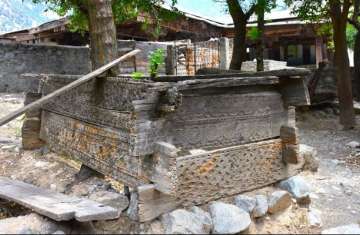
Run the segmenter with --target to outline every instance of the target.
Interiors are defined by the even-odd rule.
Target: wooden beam
[[[57,90],[38,100],[37,101],[25,106],[22,108],[0,119],[0,126],[1,126],[9,122],[30,110],[38,108],[54,99],[54,98],[59,96],[83,84],[100,75],[121,62],[133,56],[134,56],[140,52],[140,50],[134,50],[117,59],[84,76],[77,80]]]
[[[15,202],[25,207],[32,209],[37,213],[45,216],[57,221],[67,221],[75,219],[81,222],[85,222],[99,220],[111,220],[119,218],[120,213],[117,209],[86,199],[73,197],[37,187],[29,184],[3,177],[0,177],[0,198],[6,200]]]

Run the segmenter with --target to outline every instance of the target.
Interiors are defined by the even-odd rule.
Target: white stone
[[[254,218],[258,218],[262,217],[266,215],[269,207],[267,199],[267,197],[263,195],[256,195],[255,200],[256,198],[256,205],[254,209],[252,215],[253,213]]]
[[[189,151],[191,155],[197,155],[207,153],[207,151],[202,149],[193,149]]]
[[[250,227],[251,223],[251,219],[249,213],[245,211],[234,205],[224,203],[220,202],[214,202],[210,204],[210,212],[212,219],[214,227],[213,232],[215,234],[236,234],[246,230]]]
[[[308,222],[311,227],[321,227],[322,225],[321,215],[320,211],[319,211],[315,209],[311,209],[308,214]]]
[[[236,206],[237,206],[242,209],[246,211],[251,214],[253,211],[256,205],[256,199],[253,198],[245,195],[239,195],[235,197],[235,202]]]
[[[290,194],[286,191],[274,191],[269,198],[269,213],[273,213],[271,214],[277,213],[281,211],[285,210],[290,207],[292,203],[292,199]]]
[[[195,214],[198,220],[202,222],[205,227],[205,229],[209,234],[212,231],[213,225],[210,213],[207,212],[196,206],[195,206],[191,208],[191,212]]]
[[[347,143],[346,146],[352,148],[359,148],[360,147],[360,143],[356,141],[354,141]]]
[[[48,166],[50,164],[48,162],[42,161],[38,161],[35,163],[35,167],[38,168],[44,168]]]
[[[5,145],[1,147],[1,150],[6,151],[15,151],[17,147],[16,145]]]
[[[360,226],[357,224],[351,224],[349,225],[341,226],[325,230],[322,231],[322,234],[360,234]]]
[[[194,213],[187,211],[183,209],[179,209],[167,214],[163,215],[161,219],[165,232],[165,234],[209,234],[210,232],[211,231],[207,231],[207,226],[202,223]]]
[[[62,234],[65,235],[66,233],[60,230],[57,231],[51,234],[60,234],[58,235]]]
[[[309,204],[311,200],[310,197],[310,187],[308,184],[302,177],[298,176],[295,176],[281,182],[280,184],[280,188],[289,192],[297,201],[299,203]]]

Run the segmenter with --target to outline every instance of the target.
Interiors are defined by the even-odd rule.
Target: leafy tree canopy
[[[177,11],[177,13],[171,12],[161,7],[165,2],[164,0],[112,0],[112,5],[115,22],[117,24],[136,18],[139,14],[144,13],[148,13],[153,16],[154,22],[158,27],[161,20],[171,20],[179,14]],[[70,20],[70,29],[73,31],[88,31],[87,4],[88,0],[31,0],[35,3],[44,2],[47,6],[47,10],[51,10],[55,12],[61,16],[68,16]],[[177,0],[171,0],[171,5],[173,10],[177,10],[174,7],[177,2]],[[144,24],[149,23],[146,18]]]

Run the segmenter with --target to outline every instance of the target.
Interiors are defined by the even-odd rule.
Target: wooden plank
[[[259,85],[271,85],[275,84],[279,82],[278,78],[273,76],[253,77],[248,77],[236,75],[234,76],[229,78],[215,79],[199,79],[183,81],[179,81],[175,86],[180,90],[197,89],[205,88],[209,89],[209,88],[232,87],[242,86]]]
[[[10,178],[0,177],[0,198],[10,201],[13,201],[21,205],[29,208],[40,214],[57,221],[68,221],[74,219],[78,221],[83,222],[98,220],[109,220],[118,218],[120,215],[117,209],[95,202],[85,199],[73,197],[47,190],[28,184],[22,182],[9,179]]]
[[[167,141],[169,138],[176,147],[188,150],[201,148],[206,150],[213,149],[218,149],[230,146],[234,146],[274,138],[280,136],[280,127],[286,123],[287,113],[284,109],[281,94],[275,90],[263,91],[262,89],[258,90],[248,90],[239,88],[222,91],[218,93],[201,94],[200,90],[195,90],[189,93],[183,93],[182,103],[174,113],[165,116],[160,133],[157,137],[158,141]],[[155,133],[152,137],[150,134],[149,139],[153,140],[157,138]],[[213,91],[217,92],[218,88]]]
[[[284,69],[267,71],[255,72],[243,72],[236,70],[226,70],[214,68],[205,68],[201,69],[200,74],[194,77],[192,76],[185,77],[175,76],[171,79],[174,80],[182,80],[180,79],[186,80],[190,80],[195,78],[195,77],[199,79],[218,78],[237,77],[251,77],[274,76],[278,77],[301,76],[307,76],[311,74],[311,73],[310,69],[289,67],[289,68]],[[156,81],[165,81],[166,79],[164,76],[163,78],[159,77],[161,78],[156,78]]]
[[[141,51],[139,50],[135,50],[131,52],[130,52],[106,65],[105,65],[94,71],[69,84],[57,90],[52,93],[47,95],[36,101],[0,119],[0,126],[1,126],[7,123],[25,113],[30,110],[38,108],[54,99],[54,98],[59,96],[85,83],[102,74],[111,68],[115,66],[121,62],[139,53]]]
[[[43,109],[71,117],[76,119],[95,124],[107,126],[123,130],[128,130],[132,128],[137,117],[133,116],[131,112],[134,110],[133,100],[143,100],[152,94],[147,89],[147,83],[139,82],[133,82],[133,80],[118,78],[106,78],[101,80],[102,84],[97,84],[97,81],[91,81],[56,98],[44,106]],[[63,86],[71,82],[71,80],[65,77],[59,76],[50,76],[43,89],[45,95],[49,94]]]

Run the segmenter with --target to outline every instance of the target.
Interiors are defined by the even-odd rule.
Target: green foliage
[[[260,30],[256,27],[251,27],[249,31],[248,29],[247,36],[250,40],[255,41],[259,39],[261,35],[261,34]]]
[[[149,72],[151,76],[152,77],[156,77],[160,68],[160,66],[164,65],[165,64],[165,60],[164,49],[161,49],[161,48],[152,52],[149,56],[149,61],[150,65],[149,68]]]
[[[346,31],[347,43],[349,48],[354,49],[355,44],[355,40],[357,32],[356,28],[353,25],[349,24],[348,25]]]
[[[113,0],[113,12],[116,25],[117,24],[125,22],[125,21],[134,19],[141,14],[146,13],[154,17],[155,21],[153,22],[158,29],[161,21],[167,21],[172,20],[180,14],[175,11],[175,13],[158,6],[161,6],[164,2],[164,0]],[[69,16],[70,22],[70,30],[73,31],[83,32],[88,30],[87,5],[87,0],[31,0],[35,3],[38,3],[42,2],[47,4],[47,10],[51,10],[55,12],[60,16]],[[171,0],[173,10],[177,10],[174,7],[178,0]],[[155,31],[157,32],[160,30],[156,29]],[[145,25],[148,22],[144,22]]]
[[[263,11],[266,12],[271,12],[272,9],[276,8],[277,4],[276,5],[276,0],[257,0],[256,4],[257,4],[255,13],[258,14]]]
[[[330,16],[329,15],[329,1],[325,0],[285,0],[285,2],[288,6],[292,6],[293,8],[293,13],[295,14],[303,20],[305,21],[315,23],[313,22],[318,22],[326,20],[329,21]]]
[[[293,9],[293,13],[297,14],[301,19],[307,22],[316,23],[321,23],[321,26],[317,30],[318,35],[327,36],[329,40],[327,45],[329,49],[334,49],[334,41],[332,40],[334,32],[333,31],[333,27],[330,18],[330,11],[329,0],[284,0],[289,5],[295,6]],[[357,31],[352,25],[348,24],[347,27],[346,34],[348,47],[353,48],[354,46],[355,36]],[[342,4],[341,0],[339,4]]]
[[[131,77],[135,80],[139,80],[143,79],[144,75],[142,72],[133,72],[131,75]]]

